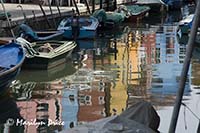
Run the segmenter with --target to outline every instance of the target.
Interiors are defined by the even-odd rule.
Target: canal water
[[[147,101],[152,103],[160,117],[160,122],[159,131],[164,133],[168,132],[170,122],[172,114],[173,107],[175,100],[186,50],[185,38],[177,38],[176,33],[177,23],[182,17],[180,13],[174,13],[164,14],[160,16],[151,16],[147,18],[141,23],[127,23],[112,31],[99,33],[99,37],[95,40],[89,41],[85,40],[76,42],[79,44],[75,52],[72,56],[72,60],[47,71],[37,70],[22,70],[17,78],[11,85],[11,91],[6,98],[8,100],[1,100],[1,121],[5,121],[5,117],[10,118],[22,118],[26,123],[19,127],[9,127],[10,123],[12,126],[12,119],[9,119],[9,124],[1,125],[1,131],[14,131],[30,133],[43,132],[51,132],[62,131],[76,126],[85,122],[89,122],[110,116],[118,115],[132,105],[140,101]],[[183,99],[177,126],[177,132],[188,133],[192,133],[196,132],[198,127],[200,114],[200,99],[199,94],[200,82],[199,78],[200,74],[200,50],[196,49],[188,74],[188,79],[186,85]],[[53,123],[49,125],[41,123],[50,121]],[[2,95],[0,99],[6,99]]]

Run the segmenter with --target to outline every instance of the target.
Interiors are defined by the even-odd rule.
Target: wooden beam
[[[80,14],[77,4],[75,0],[72,0],[74,5],[75,5],[76,11],[79,16],[80,16]]]

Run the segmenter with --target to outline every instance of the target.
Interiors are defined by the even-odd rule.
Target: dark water
[[[159,129],[162,133],[168,131],[174,103],[186,50],[186,44],[179,44],[176,35],[177,22],[183,16],[178,13],[172,13],[165,15],[151,17],[147,18],[141,23],[134,24],[130,23],[123,25],[111,32],[104,33],[97,39],[93,41],[79,41],[78,52],[74,53],[72,60],[53,69],[46,71],[36,71],[22,70],[17,79],[11,86],[10,99],[6,95],[6,98],[2,97],[1,107],[7,108],[12,107],[8,113],[2,112],[1,124],[5,122],[7,118],[13,118],[16,122],[16,117],[20,116],[29,123],[35,120],[40,124],[28,126],[28,125],[16,127],[10,127],[13,131],[23,131],[29,133],[33,133],[38,131],[45,132],[50,132],[61,131],[78,125],[82,123],[96,120],[102,118],[119,114],[124,110],[139,101],[144,100],[152,103],[160,116],[161,120]],[[199,52],[196,48],[194,57],[191,64],[185,89],[183,101],[188,108],[181,106],[181,110],[177,127],[177,132],[196,132],[199,121],[190,111],[190,109],[198,116],[200,115],[199,111],[200,107],[199,103],[200,71]],[[47,122],[49,119],[55,123],[48,126],[39,122]],[[1,131],[7,131],[9,127],[8,125],[1,125]]]

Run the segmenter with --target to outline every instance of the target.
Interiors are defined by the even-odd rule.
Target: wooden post
[[[51,17],[52,17],[55,28],[57,27],[54,16],[53,17],[53,12],[51,6],[50,0],[48,0],[49,10],[50,8]]]
[[[87,0],[84,0],[87,7],[87,9],[89,13],[90,14],[91,14],[89,5]]]
[[[95,0],[92,0],[92,12],[96,11],[95,10]]]
[[[76,11],[80,17],[80,14],[77,4],[75,0],[72,0],[74,5],[75,5]]]
[[[5,15],[10,29],[12,35],[14,39],[15,42],[16,38],[16,37],[12,29],[12,27],[7,13],[4,5],[3,0],[1,0],[1,4]]]
[[[47,23],[49,27],[51,27],[50,23],[43,8],[40,2],[39,5],[44,17],[45,17]]]
[[[58,3],[56,5],[60,18],[62,17]]]
[[[109,5],[109,0],[106,0],[106,10],[109,11],[110,3]]]
[[[104,1],[100,0],[100,9],[104,8],[103,7],[103,2]]]
[[[20,5],[16,6],[19,7],[21,10],[24,18],[25,24],[27,22],[27,18],[22,6]]]
[[[118,9],[117,8],[117,0],[114,0],[114,10]]]
[[[190,62],[192,55],[193,49],[195,45],[195,40],[200,20],[200,3],[198,0],[197,6],[195,12],[194,19],[193,21],[191,30],[189,40],[187,45],[188,45],[186,53],[186,56],[184,60],[184,63],[181,75],[181,77],[179,85],[179,91],[178,89],[175,103],[171,120],[169,131],[169,133],[175,133],[178,117],[182,100],[183,95],[184,93],[185,83],[187,79],[187,74],[190,66]]]
[[[39,23],[35,14],[34,10],[32,10],[33,17],[35,21],[36,26],[38,27],[39,25]]]

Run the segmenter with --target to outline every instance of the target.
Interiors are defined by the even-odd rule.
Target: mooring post
[[[84,0],[89,14],[91,14],[89,5],[87,0]]]
[[[58,3],[56,3],[56,5],[60,18],[62,17],[60,9]]]
[[[50,8],[51,17],[52,17],[55,28],[57,27],[55,19],[53,13],[51,6],[50,0],[48,0],[49,10]]]
[[[50,23],[43,8],[41,4],[41,2],[39,2],[39,5],[44,17],[45,17],[47,23],[49,27],[51,27]]]
[[[171,120],[169,131],[169,133],[175,133],[178,117],[182,100],[183,95],[184,93],[185,83],[187,79],[187,76],[190,65],[190,63],[192,55],[193,49],[195,45],[195,40],[200,20],[200,3],[198,0],[197,6],[195,12],[194,19],[193,21],[191,30],[189,40],[187,46],[186,57],[185,57],[183,66],[180,80],[179,87],[179,91],[178,89],[175,103]]]
[[[22,6],[20,5],[16,6],[19,7],[21,9],[24,19],[25,23],[28,23],[27,18]]]
[[[103,7],[103,2],[104,1],[100,0],[100,9],[104,8]]]
[[[80,17],[80,14],[77,4],[75,0],[72,0],[74,5],[76,9],[76,11]]]
[[[35,21],[35,25],[38,26],[39,26],[39,23],[34,11],[33,9],[32,11],[33,17]]]
[[[95,0],[92,0],[92,12],[96,11],[95,10]]]
[[[3,0],[1,0],[1,5],[3,9],[4,13],[6,16],[7,22],[8,20],[8,25],[10,29],[10,31],[14,39],[15,42],[16,38],[16,37],[12,29],[11,22],[10,24],[10,19],[8,17],[8,13],[7,15],[6,9],[4,5]]]
[[[110,3],[109,0],[106,0],[106,10],[109,11],[110,4],[108,3]]]
[[[114,10],[118,9],[117,8],[117,0],[114,0]]]

